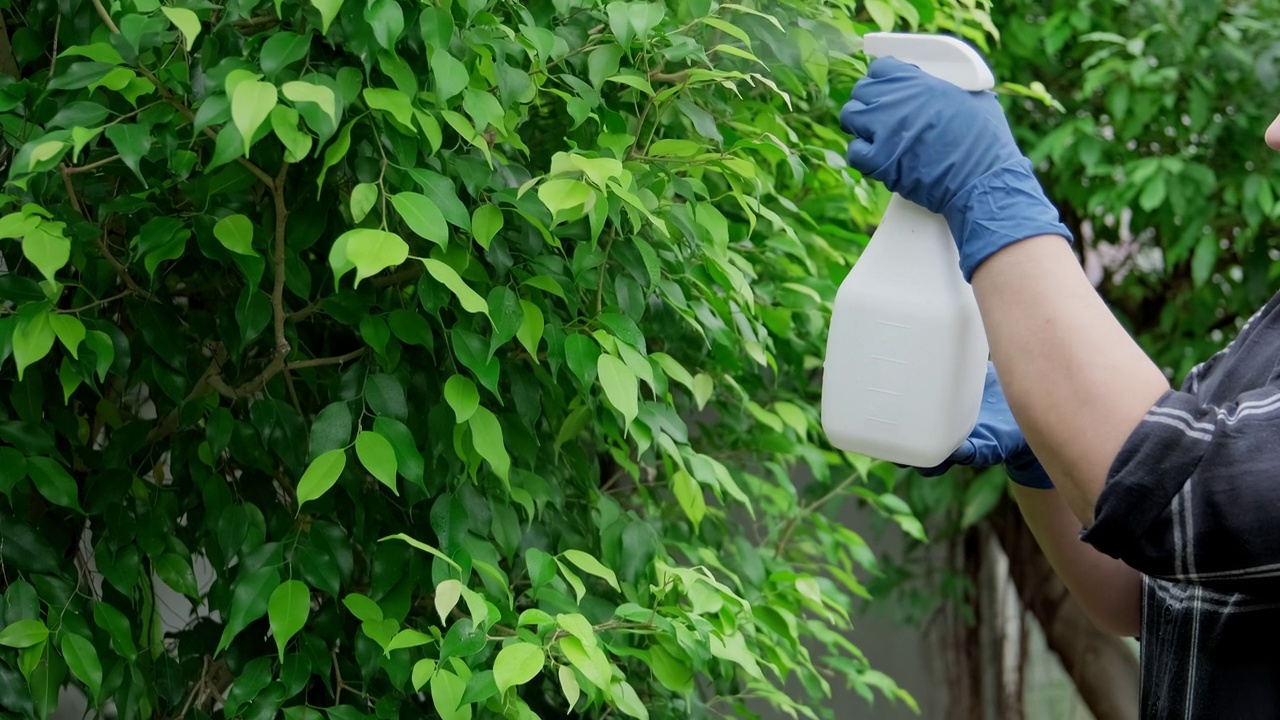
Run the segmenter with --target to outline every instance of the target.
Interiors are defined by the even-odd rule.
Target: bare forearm
[[[979,267],[972,281],[991,347],[993,359],[1011,409],[1028,441],[1080,523],[1092,525],[1094,508],[1110,467],[1126,438],[1169,386],[1164,376],[1119,324],[1087,280],[1066,243],[1060,237],[1044,236],[1019,242],[995,254]]]
[[[1058,491],[1033,489],[1015,485],[1013,493],[1028,526],[1049,562],[1087,615],[1100,630],[1118,635],[1135,636],[1139,633],[1141,613],[1141,574],[1122,562],[1105,555],[1079,539],[1081,524],[1071,511]]]

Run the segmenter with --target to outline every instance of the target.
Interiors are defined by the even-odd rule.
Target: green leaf
[[[113,365],[115,358],[115,347],[110,336],[103,332],[95,330],[87,332],[84,343],[94,352],[96,359],[95,371],[100,381],[105,380],[107,373]]]
[[[297,486],[296,493],[300,512],[302,505],[323,495],[336,483],[346,465],[346,456],[345,449],[340,448],[328,451],[315,458],[306,469]]]
[[[100,698],[103,673],[100,661],[96,650],[90,641],[80,636],[65,631],[61,637],[60,648],[70,670],[88,689],[90,699],[97,702]]]
[[[460,424],[466,422],[473,416],[479,405],[479,393],[474,383],[467,377],[455,374],[448,379],[444,386],[444,395],[446,400],[455,413],[456,423]]]
[[[362,431],[357,437],[355,443],[356,454],[364,467],[377,479],[389,488],[394,494],[399,495],[396,483],[397,463],[394,449],[388,439],[375,431]]]
[[[387,537],[381,538],[379,542],[390,540],[400,540],[418,549],[428,553],[443,560],[456,570],[461,571],[461,567],[453,560],[437,549],[402,533],[398,533]]]
[[[587,336],[580,334],[573,334],[566,338],[564,344],[564,350],[567,363],[572,373],[579,378],[584,386],[590,386],[595,380],[598,374],[597,367],[601,354],[599,346]]]
[[[523,311],[521,303],[518,297],[510,288],[504,285],[496,285],[491,291],[487,300],[488,312],[494,331],[491,338],[489,351],[491,355],[500,347],[516,336],[523,321]]]
[[[394,121],[408,131],[412,131],[415,114],[410,98],[398,89],[390,88],[367,88],[361,93],[369,108],[389,114]]]
[[[269,600],[267,612],[272,634],[278,647],[279,659],[283,662],[285,648],[289,640],[305,626],[310,614],[311,607],[310,590],[305,584],[297,580],[289,580],[279,585],[272,593]]]
[[[224,247],[237,254],[257,257],[258,253],[253,248],[253,226],[249,218],[241,214],[234,214],[222,218],[215,224],[213,232],[215,236]]]
[[[563,552],[562,556],[583,571],[606,581],[615,591],[621,591],[615,573],[590,554],[580,550],[571,549]]]
[[[400,631],[390,640],[385,649],[386,655],[396,650],[418,647],[436,642],[433,637],[416,630],[412,629],[405,629]]]
[[[76,482],[61,464],[49,457],[28,457],[27,462],[27,472],[33,483],[42,496],[54,504],[82,512],[78,498],[78,487]]]
[[[427,271],[434,279],[447,287],[458,299],[465,311],[472,313],[481,313],[488,314],[488,305],[485,299],[473,290],[458,274],[452,267],[441,261],[434,259],[424,259],[422,261]]]
[[[882,32],[888,32],[892,30],[896,22],[896,14],[890,4],[885,0],[866,0],[865,7]]]
[[[285,105],[278,105],[272,109],[270,116],[271,127],[286,149],[285,160],[292,163],[300,162],[306,159],[312,147],[313,142],[312,137],[299,128],[299,111]]]
[[[448,617],[461,598],[462,584],[456,579],[447,579],[436,585],[434,604],[441,621],[442,626],[448,624]]]
[[[705,374],[699,374],[693,378],[693,384],[692,388],[699,411],[703,409],[713,393],[714,385],[712,378]]]
[[[347,446],[351,439],[352,417],[349,405],[345,402],[339,401],[328,405],[318,413],[310,431],[309,458],[316,458],[326,452]]]
[[[463,705],[461,701],[467,685],[465,681],[452,672],[439,668],[430,680],[430,695],[433,706],[441,720],[470,720],[472,716],[472,709],[470,704]]]
[[[380,622],[384,619],[383,610],[372,600],[363,594],[353,593],[347,595],[343,600],[343,604],[355,617],[363,622]]]
[[[334,93],[329,87],[302,81],[291,81],[286,83],[281,87],[281,91],[285,98],[294,103],[313,103],[322,109],[336,125],[337,121],[336,100]]]
[[[502,212],[496,205],[486,204],[476,208],[471,219],[471,225],[473,237],[484,249],[488,250],[492,240],[504,225],[504,217]]]
[[[557,558],[555,558],[556,565],[562,575],[574,591],[577,602],[581,602],[586,593],[586,589],[580,578],[562,561]]]
[[[172,589],[190,598],[195,599],[199,598],[199,591],[193,568],[189,559],[174,553],[166,553],[154,561],[154,570],[161,580]]]
[[[477,451],[490,465],[493,470],[506,484],[509,480],[510,459],[504,444],[502,427],[495,415],[485,407],[478,407],[469,420],[473,443]]]
[[[557,562],[553,556],[537,548],[529,548],[526,552],[525,558],[532,587],[536,589],[551,581],[555,576],[557,569]]]
[[[28,648],[44,642],[49,635],[49,630],[42,621],[34,619],[24,619],[10,624],[0,631],[0,646],[5,646],[13,648]]]
[[[609,354],[601,354],[598,359],[597,369],[600,383],[610,403],[623,415],[627,427],[638,416],[638,386],[636,376],[623,361]]]
[[[673,477],[673,491],[680,506],[696,529],[706,513],[705,499],[702,489],[694,478],[686,470],[678,470]]]
[[[376,205],[379,195],[378,186],[372,183],[360,183],[352,190],[350,198],[350,209],[353,221],[360,224],[368,214]]]
[[[575,707],[581,695],[581,690],[576,675],[570,667],[562,665],[558,670],[558,677],[561,688],[569,708],[571,710]]]
[[[660,644],[655,643],[650,649],[650,658],[649,665],[655,676],[663,686],[674,692],[683,693],[690,691],[693,687],[693,674],[690,665],[677,659]]]
[[[296,33],[286,31],[274,32],[263,45],[259,56],[262,69],[267,77],[272,77],[288,66],[304,58],[310,49],[311,39],[310,35],[300,35]]]
[[[149,151],[153,142],[154,134],[151,126],[137,123],[117,123],[104,128],[104,134],[115,147],[125,165],[145,184],[146,179],[142,172],[140,165],[141,160]]]
[[[429,63],[434,83],[437,102],[443,104],[461,92],[469,84],[470,76],[466,66],[454,57],[444,48],[437,48],[431,54]]]
[[[611,698],[615,706],[624,713],[639,720],[648,720],[649,716],[647,707],[639,697],[632,685],[625,681],[621,681],[613,684],[611,688]]]
[[[22,244],[22,251],[25,257],[30,260],[47,280],[54,281],[56,272],[66,265],[70,258],[70,240],[62,233],[62,223],[41,222],[23,235]]]
[[[412,672],[412,681],[415,692],[420,692],[422,687],[429,681],[436,671],[437,665],[435,660],[428,658],[424,658],[417,661],[414,666]]]
[[[132,630],[129,622],[125,615],[112,606],[104,602],[99,601],[94,603],[94,616],[95,624],[107,632],[117,653],[130,660],[135,660],[138,654],[132,635]]]
[[[322,34],[327,35],[330,26],[332,22],[337,16],[343,5],[344,0],[311,0],[313,6],[320,12],[321,18],[321,26]]]
[[[444,248],[448,243],[448,226],[442,213],[432,201],[424,195],[412,192],[402,192],[391,196],[390,199],[397,212],[414,233]]]
[[[184,39],[186,52],[190,52],[201,30],[201,25],[198,17],[191,9],[162,6],[161,11],[181,33]]]
[[[493,670],[494,679],[500,695],[509,689],[529,682],[539,674],[546,662],[545,654],[541,646],[525,642],[517,642],[506,646],[498,654],[494,661]]]
[[[270,597],[280,584],[279,573],[274,567],[263,567],[238,577],[233,586],[229,613],[225,627],[215,652],[215,657],[229,646],[233,639],[251,623],[257,620],[267,613]]]
[[[609,689],[613,675],[609,660],[599,648],[593,645],[584,645],[577,637],[567,636],[560,639],[560,646],[561,650],[572,666],[578,669],[586,679],[598,688],[603,689]]]
[[[380,230],[365,228],[357,228],[344,233],[336,239],[329,255],[330,266],[333,270],[336,285],[349,270],[356,268],[356,275],[352,286],[358,286],[361,281],[386,269],[403,263],[408,257],[409,247],[400,236]]]
[[[244,155],[248,156],[256,131],[269,116],[278,101],[277,88],[272,84],[256,80],[246,80],[237,85],[231,97],[231,112],[233,121],[244,142]]]
[[[522,309],[522,320],[516,335],[523,347],[527,350],[534,361],[538,362],[538,348],[545,326],[544,316],[540,308],[536,304],[522,299],[520,305]]]
[[[566,221],[576,219],[586,212],[585,207],[596,200],[596,193],[591,187],[579,180],[563,178],[547,180],[538,187],[537,196],[558,221]]]

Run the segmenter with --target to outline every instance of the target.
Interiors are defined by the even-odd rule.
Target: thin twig
[[[66,314],[71,314],[78,313],[104,305],[134,294],[134,290],[127,289],[109,297],[100,299],[79,307],[57,311]]]
[[[93,3],[99,15],[107,26],[110,31],[114,34],[120,34],[119,28],[111,18],[106,9],[100,0],[92,0]]]
[[[121,159],[121,155],[117,154],[82,166],[66,166],[65,175],[72,175],[91,171]]]
[[[366,347],[339,356],[301,360],[288,363],[285,369],[292,370],[324,366],[338,364],[342,364],[358,358],[367,353],[368,348]]]
[[[103,232],[96,237],[96,244],[100,253],[112,266],[122,281],[131,293],[148,300],[154,299],[153,294],[142,288],[132,277],[127,267],[118,260],[111,251],[106,241],[106,230],[104,222]]]
[[[799,513],[789,521],[775,547],[775,555],[781,555],[793,534],[800,520],[816,511],[829,501],[841,493],[858,478],[857,474],[852,474],[820,498],[803,507]]]
[[[275,348],[275,352],[278,357],[286,356],[290,350],[290,346],[285,337],[285,328],[286,312],[283,305],[283,296],[285,284],[285,257],[288,210],[284,196],[284,186],[289,166],[288,161],[283,161],[279,173],[270,185],[275,205],[274,255],[273,260],[274,282],[271,300],[273,311]]]

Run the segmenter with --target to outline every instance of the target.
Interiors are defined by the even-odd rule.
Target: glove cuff
[[[960,252],[960,265],[965,279],[969,282],[980,264],[1006,246],[1040,235],[1060,235],[1070,243],[1075,239],[1069,229],[1061,222],[1059,212],[1045,195],[1028,159],[1024,157],[988,172],[960,192],[943,210],[942,214],[947,221]]]
[[[1028,453],[1029,458],[1012,458],[1005,463],[1005,469],[1011,481],[1017,484],[1028,488],[1045,490],[1054,489],[1054,485],[1041,464],[1035,456]]]

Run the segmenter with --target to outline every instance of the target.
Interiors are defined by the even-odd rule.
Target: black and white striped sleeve
[[[1150,576],[1232,591],[1280,595],[1280,387],[1272,385],[1244,393],[1228,404],[1210,405],[1189,392],[1168,391],[1153,407],[1125,443],[1114,462],[1095,509],[1095,523],[1081,535],[1084,540]]]

